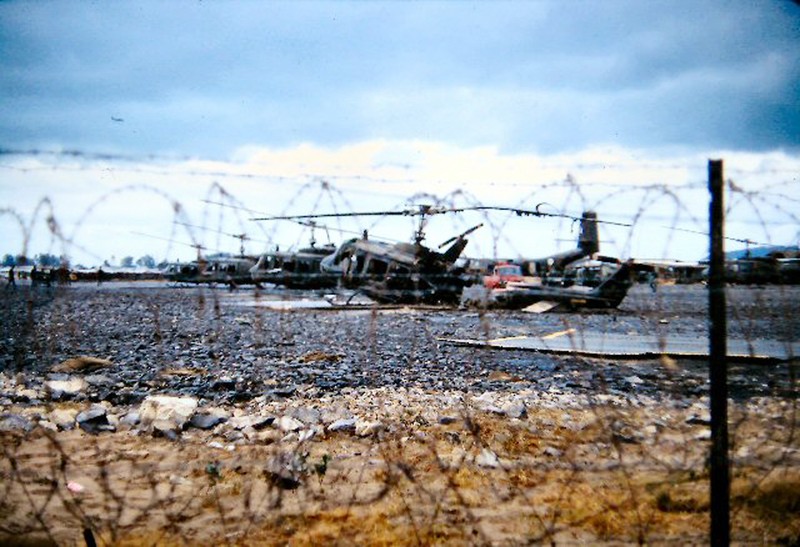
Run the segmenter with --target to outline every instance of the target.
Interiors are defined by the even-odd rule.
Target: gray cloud
[[[432,3],[285,3],[227,2],[86,4],[8,2],[0,5],[0,98],[4,113],[0,120],[4,146],[64,146],[157,153],[161,151],[222,157],[243,144],[288,145],[303,141],[335,144],[371,138],[427,138],[468,145],[495,144],[512,151],[573,149],[597,143],[658,147],[675,145],[748,149],[797,148],[800,144],[800,62],[797,45],[800,34],[800,8],[788,2],[610,2]]]

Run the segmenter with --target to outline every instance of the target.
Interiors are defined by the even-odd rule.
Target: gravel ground
[[[24,373],[24,382],[33,388],[45,379],[64,379],[66,375],[49,372],[55,364],[82,354],[111,360],[115,367],[102,373],[80,397],[117,404],[135,404],[153,393],[193,396],[216,404],[246,401],[256,397],[285,398],[300,390],[307,396],[334,394],[349,388],[414,387],[429,389],[481,392],[489,390],[557,390],[579,394],[604,390],[668,397],[703,394],[707,388],[705,362],[688,360],[680,362],[636,361],[617,362],[575,357],[557,357],[522,351],[492,351],[458,347],[439,340],[443,338],[479,339],[549,333],[575,327],[577,332],[702,335],[706,332],[706,289],[702,286],[662,286],[655,294],[647,287],[635,287],[620,309],[605,313],[561,313],[534,315],[518,312],[439,309],[273,310],[263,305],[277,299],[309,297],[300,293],[244,290],[235,292],[204,287],[172,288],[157,284],[80,284],[53,289],[5,291],[0,346],[0,367],[8,374]],[[748,339],[798,340],[800,325],[794,320],[800,307],[800,287],[731,287],[728,292],[730,337]],[[730,369],[732,397],[792,394],[795,388],[788,364],[762,365],[735,364]],[[494,380],[498,371],[513,376],[514,382]],[[25,402],[18,394],[14,402]]]

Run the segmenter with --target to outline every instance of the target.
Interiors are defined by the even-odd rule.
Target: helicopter
[[[492,274],[483,278],[483,284],[468,288],[462,296],[462,305],[486,308],[523,309],[537,313],[560,309],[575,310],[581,308],[610,309],[618,307],[633,284],[636,276],[643,271],[652,272],[652,266],[631,260],[622,263],[616,258],[599,255],[600,245],[597,224],[602,223],[624,226],[630,226],[622,223],[599,220],[595,211],[584,211],[580,218],[559,214],[542,213],[538,208],[534,211],[515,209],[509,209],[521,215],[556,216],[571,218],[581,224],[576,248],[538,259],[522,259],[518,264],[508,261],[497,264]]]
[[[244,241],[249,238],[243,234],[224,234],[241,239],[240,256],[232,257],[224,253],[205,256],[201,253],[209,248],[199,244],[191,244],[140,232],[133,232],[139,235],[155,239],[160,239],[196,249],[198,258],[193,261],[168,263],[162,270],[161,274],[166,281],[174,285],[193,284],[226,284],[232,289],[240,285],[259,284],[250,276],[250,271],[256,263],[255,259],[244,254]]]
[[[576,248],[564,252],[553,254],[540,258],[532,258],[472,259],[470,266],[472,271],[476,273],[476,278],[482,276],[482,283],[488,288],[503,286],[508,280],[532,282],[535,278],[545,284],[560,284],[568,266],[583,259],[596,255],[599,251],[600,245],[597,227],[598,221],[596,211],[584,211],[580,218],[567,216],[580,224],[580,228]],[[537,212],[513,209],[520,214],[537,214]],[[548,214],[538,213],[544,216],[552,216]],[[480,283],[480,278],[475,281]]]
[[[295,251],[281,251],[277,245],[275,251],[262,254],[255,265],[250,271],[254,281],[274,284],[292,289],[311,290],[329,289],[337,287],[340,281],[340,273],[323,270],[320,265],[325,259],[337,251],[337,246],[330,242],[330,237],[328,233],[328,243],[318,246],[315,236],[315,229],[322,228],[327,234],[330,228],[311,220],[307,221],[291,219],[287,219],[297,224],[311,228],[309,246]],[[340,229],[334,229],[338,231],[345,231]]]
[[[352,238],[344,242],[333,253],[320,260],[320,272],[339,282],[344,288],[353,289],[381,303],[398,304],[453,304],[459,301],[463,287],[470,281],[463,268],[455,265],[468,242],[466,236],[483,226],[479,224],[440,244],[439,249],[449,245],[442,253],[423,245],[425,225],[429,216],[457,210],[421,205],[417,209],[381,212],[345,213],[268,217],[259,217],[251,220],[291,220],[349,216],[418,216],[420,221],[412,243],[398,242],[394,243],[372,240],[365,230],[359,238]]]
[[[251,278],[250,271],[257,262],[251,257],[231,257],[216,255],[211,257],[202,257],[197,260],[184,263],[178,262],[168,264],[162,272],[163,277],[169,282],[176,284],[226,284],[232,289],[240,285],[255,284],[259,283]]]
[[[598,220],[597,213],[593,211],[584,211],[579,221],[580,229],[576,248],[564,252],[551,255],[543,258],[522,260],[522,269],[530,275],[537,275],[545,279],[564,271],[566,267],[577,261],[596,254],[600,249],[598,230],[597,226]]]
[[[575,310],[584,308],[599,309],[613,309],[619,306],[634,283],[637,273],[643,271],[652,271],[651,267],[629,260],[624,262],[608,257],[596,257],[595,262],[612,265],[613,272],[600,279],[596,285],[580,284],[549,285],[538,282],[509,282],[504,287],[485,292],[478,299],[473,295],[466,295],[461,304],[485,308],[520,309],[531,312],[538,313],[554,310]]]
[[[309,290],[332,289],[340,284],[340,273],[321,270],[320,263],[327,257],[337,251],[337,246],[331,242],[330,231],[346,233],[359,233],[331,227],[319,223],[314,220],[304,220],[313,216],[282,216],[261,218],[257,220],[286,220],[310,229],[310,238],[309,245],[298,250],[281,251],[279,246],[275,246],[275,250],[262,253],[249,270],[252,281],[258,285],[264,283],[292,289]],[[247,207],[217,201],[203,200],[209,204],[229,208],[254,214],[266,214]],[[316,232],[317,228],[325,231],[328,243],[317,247]]]
[[[472,206],[457,208],[448,208],[420,205],[415,209],[397,211],[340,213],[254,218],[250,220],[291,220],[329,217],[386,215],[419,216],[419,224],[412,243],[389,244],[370,240],[366,232],[359,238],[353,238],[343,243],[335,252],[320,261],[321,272],[336,274],[344,287],[356,290],[379,302],[401,304],[414,303],[437,304],[459,304],[466,287],[480,283],[480,277],[457,263],[468,242],[467,236],[484,225],[479,224],[440,244],[439,249],[451,245],[445,251],[439,252],[423,245],[425,224],[430,215],[471,211],[502,211],[511,212],[519,216],[556,217],[566,218],[580,223],[581,228],[576,249],[539,259],[523,260],[522,265],[529,275],[536,276],[532,285],[559,284],[565,267],[577,261],[596,254],[599,250],[598,223],[630,226],[627,224],[598,220],[596,212],[586,211],[579,217],[561,213],[543,212],[541,203],[534,210],[496,206]],[[554,286],[551,294],[555,296],[566,288]],[[578,292],[582,288],[576,287],[569,292]]]
[[[320,266],[323,259],[336,251],[336,245],[328,244],[318,247],[312,245],[294,252],[281,252],[278,248],[273,252],[262,254],[256,263],[250,270],[250,275],[255,283],[270,283],[292,289],[310,289],[314,290],[332,288],[337,287],[339,276],[321,271]]]

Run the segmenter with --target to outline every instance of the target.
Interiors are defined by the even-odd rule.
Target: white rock
[[[83,378],[71,378],[67,380],[50,380],[45,382],[45,386],[49,393],[56,393],[60,392],[69,395],[74,395],[81,392],[86,389],[87,383]]]
[[[484,448],[480,453],[475,459],[475,464],[482,467],[495,468],[499,466],[500,464],[498,456],[492,451],[488,449]]]
[[[658,433],[658,427],[655,425],[649,425],[645,427],[644,427],[642,431],[642,433],[646,436],[651,438],[656,436]]]
[[[308,429],[304,430],[300,430],[298,437],[299,442],[304,442],[309,440],[313,438],[316,434],[314,429]]]
[[[304,428],[304,424],[298,420],[290,416],[281,416],[276,422],[277,427],[282,431],[287,432],[297,431]]]
[[[356,426],[356,420],[352,418],[348,419],[341,419],[336,421],[332,423],[327,427],[328,431],[333,432],[339,431],[354,430]]]
[[[384,427],[382,423],[378,421],[366,422],[368,421],[357,421],[355,425],[355,434],[360,437],[365,437],[376,434],[384,429]]]
[[[40,392],[34,389],[19,389],[16,393],[18,397],[22,398],[26,398],[32,400],[40,398]]]
[[[40,420],[38,423],[39,427],[55,433],[56,432],[58,431],[58,427],[53,423],[49,421],[45,420]]]
[[[139,412],[133,411],[129,411],[125,416],[120,419],[120,423],[124,425],[130,426],[134,426],[140,423],[140,416]]]
[[[524,402],[520,400],[515,400],[507,403],[503,406],[503,410],[504,414],[511,418],[521,419],[527,416],[527,410],[526,406]]]
[[[143,401],[139,408],[140,422],[146,428],[152,430],[154,424],[158,423],[158,429],[163,429],[167,426],[173,430],[181,430],[194,413],[198,405],[197,399],[190,397],[158,396],[150,396]]]
[[[563,455],[562,451],[553,447],[547,447],[543,450],[544,454],[554,458],[559,458]]]
[[[71,429],[75,427],[75,419],[78,413],[78,409],[55,409],[50,413],[49,420],[58,426],[61,430]]]

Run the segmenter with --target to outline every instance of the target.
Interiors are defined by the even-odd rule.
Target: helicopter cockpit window
[[[388,264],[384,261],[373,258],[369,261],[367,273],[378,275],[382,275],[386,273],[388,269]]]
[[[390,264],[389,272],[398,275],[406,275],[410,274],[410,269],[405,266],[395,263]]]

